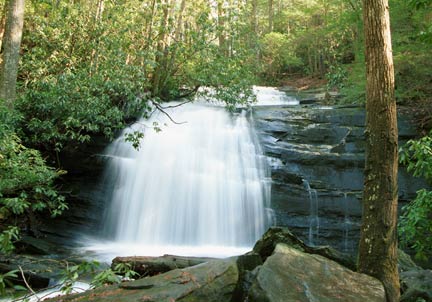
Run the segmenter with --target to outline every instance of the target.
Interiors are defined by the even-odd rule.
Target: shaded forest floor
[[[327,83],[326,79],[311,76],[297,75],[289,75],[291,76],[285,78],[281,80],[281,86],[287,86],[295,88],[300,91],[313,89],[320,88],[324,87]]]

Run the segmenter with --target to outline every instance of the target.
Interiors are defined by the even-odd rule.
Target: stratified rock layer
[[[289,227],[292,232],[311,245],[330,245],[338,250],[354,254],[358,244],[362,211],[361,203],[363,186],[365,109],[359,106],[316,106],[307,107],[303,106],[273,106],[257,107],[253,109],[252,118],[258,138],[271,166],[272,187],[271,206],[275,213],[277,225]],[[399,172],[399,200],[401,206],[415,197],[417,189],[427,186],[423,181],[410,176],[402,166]],[[407,114],[399,117],[399,138],[401,144],[416,136],[417,131]]]

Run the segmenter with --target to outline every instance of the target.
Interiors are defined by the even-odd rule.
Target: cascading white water
[[[94,251],[99,259],[111,260],[113,256],[130,255],[160,255],[168,253],[179,255],[224,257],[243,253],[249,250],[255,242],[274,221],[274,216],[269,208],[271,184],[267,160],[262,151],[244,110],[241,114],[230,114],[221,106],[201,101],[166,110],[175,121],[186,123],[174,124],[163,112],[157,112],[148,120],[141,120],[123,132],[116,141],[111,144],[104,155],[108,161],[103,189],[108,205],[104,229],[105,240],[81,237],[85,251]],[[258,102],[253,106],[282,105],[295,105],[299,102],[274,88],[266,87],[254,87]],[[124,140],[124,134],[135,130],[144,131],[139,150],[134,149],[131,143]],[[154,130],[155,123],[160,129],[160,133]]]
[[[291,96],[288,96],[285,92],[278,90],[273,87],[255,86],[253,88],[254,92],[257,97],[258,105],[263,106],[289,105],[290,106],[299,104],[299,100]]]
[[[212,255],[218,247],[224,247],[230,254],[229,248],[250,248],[266,229],[270,221],[266,208],[269,202],[271,180],[268,175],[266,159],[262,153],[247,119],[245,111],[238,115],[229,114],[224,108],[204,103],[191,103],[166,111],[178,122],[186,122],[181,124],[173,124],[164,113],[158,112],[148,121],[142,120],[123,132],[129,132],[137,130],[144,131],[144,138],[141,140],[139,150],[134,149],[130,142],[125,142],[123,133],[108,149],[105,154],[109,161],[105,186],[110,188],[107,192],[110,204],[105,222],[105,235],[112,240],[124,246],[145,246],[149,249],[140,253],[154,254],[153,247],[158,250],[166,248],[161,253],[171,252],[172,247],[192,247],[183,253],[205,254],[205,251],[197,252],[201,246],[214,250],[208,254]],[[158,132],[152,128],[155,122],[162,131]]]

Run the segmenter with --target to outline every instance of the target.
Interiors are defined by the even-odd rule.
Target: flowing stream
[[[212,256],[221,257],[243,253],[249,250],[272,222],[272,213],[269,208],[271,183],[267,161],[261,150],[247,116],[247,110],[232,115],[221,106],[198,101],[165,110],[178,125],[161,112],[155,112],[149,120],[141,120],[123,131],[122,135],[108,147],[104,156],[109,159],[103,186],[108,205],[104,221],[103,233],[106,241],[93,242],[89,249],[110,257],[114,255],[159,255],[169,253],[181,255]],[[293,105],[294,100],[272,88],[255,88],[259,105],[282,104]],[[135,131],[142,131],[144,136],[138,149],[134,149],[130,142],[125,142],[124,135]]]

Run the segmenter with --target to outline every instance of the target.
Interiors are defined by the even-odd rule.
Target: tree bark
[[[4,99],[9,107],[13,108],[13,102],[16,97],[16,86],[18,70],[19,54],[21,44],[24,20],[24,11],[25,5],[24,0],[9,0],[7,8],[5,29],[3,43],[3,48],[2,61],[0,67],[0,99]]]
[[[385,288],[388,301],[399,301],[400,291],[397,263],[397,203],[398,138],[396,105],[394,91],[394,72],[390,31],[388,0],[363,0],[363,12],[366,54],[367,97],[366,110],[366,148],[365,181],[363,201],[363,218],[359,251],[359,271],[374,276],[383,282]]]
[[[180,8],[177,15],[177,24],[175,29],[174,38],[174,43],[173,48],[170,54],[169,62],[166,69],[163,80],[162,81],[161,89],[163,90],[165,87],[169,78],[170,78],[171,74],[174,69],[175,62],[177,54],[178,46],[180,43],[182,33],[183,29],[183,17],[184,11],[186,7],[186,0],[181,0],[180,4]]]
[[[226,15],[225,8],[223,7],[225,1],[221,0],[219,0],[217,4],[217,9],[218,17],[217,22],[218,20],[218,35],[219,47],[223,55],[227,56],[227,45],[225,33],[225,24],[226,18],[225,13]]]
[[[273,0],[268,0],[268,27],[269,25],[268,31],[269,33],[273,31],[273,25],[274,13],[273,4]]]
[[[3,6],[1,19],[0,24],[0,51],[1,53],[3,38],[5,29],[6,17],[8,4],[8,0],[6,0]]]
[[[258,33],[258,29],[257,14],[257,7],[258,5],[257,0],[252,0],[251,23],[252,30],[254,34],[254,39],[255,39]]]
[[[156,61],[157,66],[154,72],[152,80],[152,95],[157,96],[160,94],[161,74],[166,63],[164,60],[166,61],[167,49],[169,42],[169,24],[170,0],[165,0],[163,3],[163,17],[161,20],[159,31],[159,38],[157,46]]]
[[[103,18],[104,7],[105,5],[104,0],[100,0],[98,1],[94,20],[94,25],[95,31],[94,29],[95,37],[95,46],[91,53],[90,70],[90,75],[92,75],[96,73],[98,69],[99,46],[100,43],[99,30],[102,24]]]

